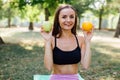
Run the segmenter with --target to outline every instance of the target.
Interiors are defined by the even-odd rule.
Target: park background
[[[82,70],[80,65],[80,69],[79,72],[85,79],[86,80],[119,80],[120,78],[120,37],[119,39],[120,33],[120,1],[118,0],[0,0],[0,80],[33,80],[33,75],[38,74],[50,74],[50,72],[45,69],[44,66],[43,60],[44,50],[44,42],[39,32],[40,26],[44,21],[48,21],[53,22],[54,14],[55,10],[59,4],[70,4],[74,6],[76,8],[78,16],[79,24],[77,25],[81,27],[82,22],[87,21],[91,21],[94,25],[95,27],[94,36],[92,40],[91,46],[92,52],[92,61],[91,66],[89,70]],[[81,36],[82,32],[78,26],[77,30]]]

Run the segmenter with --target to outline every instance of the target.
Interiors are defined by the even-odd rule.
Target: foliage
[[[0,19],[2,19],[2,15],[3,15],[2,11],[2,7],[3,3],[2,0],[0,0],[0,11],[1,15],[0,13]]]
[[[93,3],[91,7],[91,11],[93,12],[95,16],[99,17],[100,14],[102,14],[102,16],[103,16],[107,15],[111,12],[109,11],[114,12],[112,11],[111,10],[108,5],[108,1],[107,3],[106,0],[101,0],[103,1],[99,0],[95,0],[95,2]]]
[[[30,22],[37,21],[39,20],[39,16],[40,12],[39,5],[36,5],[32,6],[27,4],[27,5],[22,8],[25,8],[21,10],[21,15],[20,13],[21,18],[25,18],[26,19]]]
[[[18,14],[18,10],[19,11],[17,6],[18,6],[17,0],[7,0],[4,2],[2,1],[1,9],[0,10],[0,14],[1,12],[0,17],[1,19],[5,19],[5,17],[8,21],[8,27],[12,26],[11,25],[11,22],[14,17]]]
[[[120,0],[110,0],[112,1],[108,3],[110,4],[108,4],[110,9],[113,10],[115,10],[115,12],[120,12],[120,7],[119,3],[120,5]]]
[[[116,2],[117,0],[95,0],[94,3],[92,3],[92,7],[90,9],[94,13],[95,16],[99,17],[99,15],[102,10],[102,13],[103,15],[102,16],[108,16],[108,14],[116,14],[117,13],[118,4],[119,4],[119,2]],[[98,5],[95,4],[98,3]],[[118,1],[119,1],[119,0]]]
[[[82,15],[85,11],[90,9],[89,6],[95,1],[93,0],[79,0],[81,1],[76,1],[72,2],[73,5],[76,9],[79,17],[82,17]]]
[[[4,14],[2,15],[4,18],[8,18],[8,16],[14,17],[14,15],[15,17],[17,13],[18,15],[18,10],[17,6],[16,8],[17,4],[16,0],[12,0],[14,1],[8,1],[2,4],[2,7],[1,12]]]
[[[28,4],[32,6],[40,4],[42,6],[40,7],[44,9],[47,8],[48,9],[47,14],[44,15],[48,15],[49,13],[49,16],[53,16],[54,12],[55,12],[56,8],[59,4],[69,4],[73,5],[76,9],[78,13],[78,16],[81,17],[82,13],[83,13],[87,10],[89,9],[89,5],[93,2],[95,1],[93,0],[78,0],[80,1],[76,0],[75,1],[71,0],[55,0],[57,1],[51,0],[29,0],[25,1],[23,0],[19,0],[19,6],[20,8],[24,8],[24,6],[26,6]]]
[[[94,15],[98,17],[99,21],[99,30],[101,30],[101,27],[103,26],[101,26],[103,18],[103,17],[107,16],[108,18],[109,14],[115,14],[115,12],[116,14],[115,9],[111,9],[109,5],[109,2],[110,4],[111,0],[95,0],[90,7],[92,9],[90,9]]]
[[[116,13],[119,13],[119,17],[118,22],[114,36],[114,37],[119,38],[120,32],[120,7],[119,3],[120,5],[120,0],[112,0],[111,4],[110,2],[109,4],[110,8],[116,10]]]
[[[26,9],[24,8],[28,5],[32,6],[31,7],[38,6],[38,8],[36,7],[36,10],[34,10],[36,13],[37,9],[39,10],[39,14],[37,13],[35,14],[34,12],[33,15],[35,19],[38,15],[39,17],[40,11],[41,10],[42,11],[46,9],[47,7],[47,14],[44,15],[47,15],[48,18],[51,14],[52,16],[55,10],[55,8],[58,4],[57,1],[51,0],[29,0],[23,1],[25,0],[19,0],[19,7],[22,12],[22,15],[21,15],[24,19],[24,12],[26,12],[27,7]],[[29,9],[28,11],[30,11]],[[34,7],[34,9],[35,9],[35,8]],[[31,13],[31,15],[32,15],[32,14]]]
[[[48,8],[49,13],[48,11],[49,15],[49,16],[53,16],[57,6],[58,6],[59,2],[58,4],[58,1],[50,0],[45,0],[42,6],[43,6],[44,10],[46,8]]]

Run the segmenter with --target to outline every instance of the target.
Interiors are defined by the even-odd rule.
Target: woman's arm
[[[91,55],[90,42],[89,43],[85,43],[84,39],[84,37],[82,41],[81,52],[82,56],[81,59],[81,63],[84,69],[88,69],[91,61]]]
[[[44,60],[44,64],[46,68],[50,71],[52,69],[53,63],[53,59],[52,55],[53,57],[52,53],[52,49],[51,40],[47,41],[45,41],[45,49]]]
[[[81,63],[84,69],[88,69],[91,61],[91,51],[90,47],[91,39],[93,35],[93,31],[89,32],[90,33],[86,32],[82,32],[84,33],[84,37],[82,37],[81,50],[82,57],[81,58]]]
[[[53,59],[52,55],[53,57],[52,48],[52,36],[50,31],[50,33],[46,33],[41,27],[41,31],[40,32],[43,38],[44,38],[45,44],[45,48],[44,46],[45,51],[44,56],[44,64],[46,68],[50,71],[52,69],[53,63]]]

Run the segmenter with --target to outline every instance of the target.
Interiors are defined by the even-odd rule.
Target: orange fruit
[[[91,22],[85,21],[87,22],[83,22],[82,25],[82,29],[85,31],[91,31],[93,27],[93,24]]]

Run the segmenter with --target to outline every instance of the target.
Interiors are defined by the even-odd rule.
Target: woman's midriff
[[[74,64],[66,65],[58,65],[54,64],[53,67],[53,68],[52,74],[77,74],[78,72],[78,64]]]

